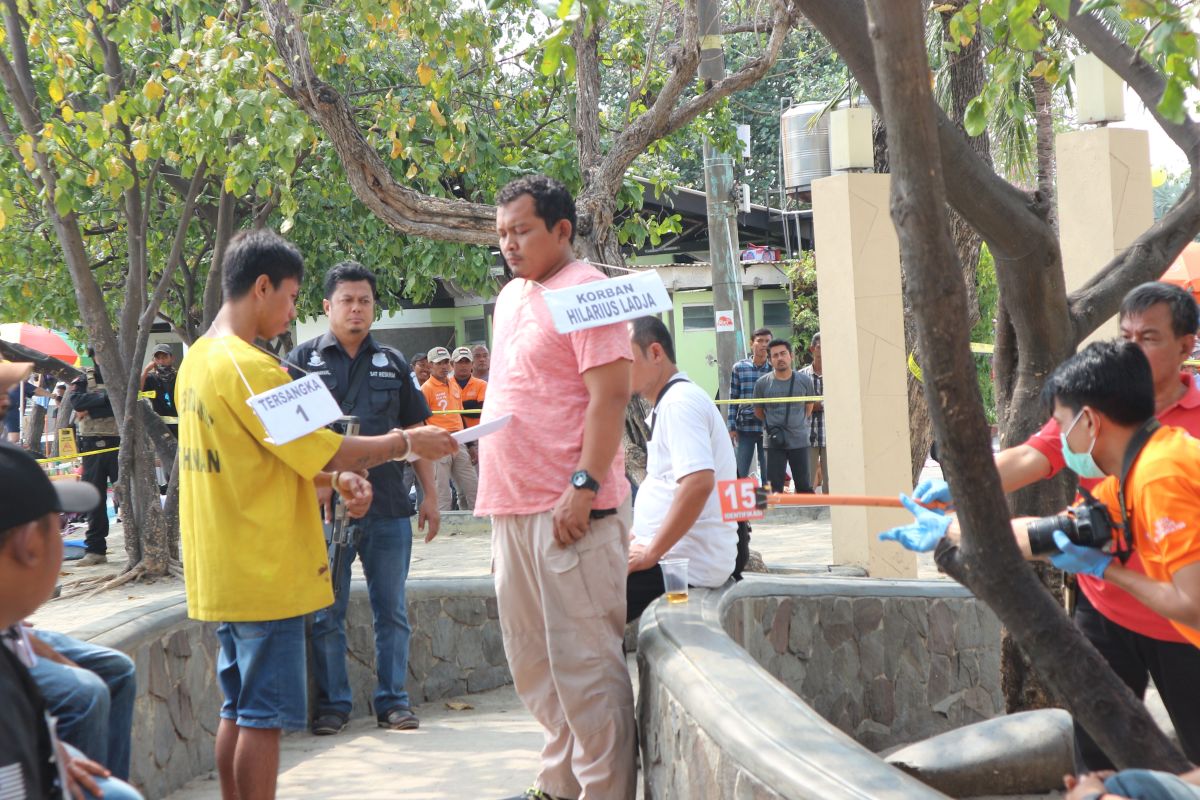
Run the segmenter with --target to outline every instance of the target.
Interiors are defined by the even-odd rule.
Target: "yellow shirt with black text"
[[[179,428],[180,514],[181,544],[189,617],[209,621],[267,621],[299,616],[333,604],[326,547],[312,480],[338,450],[342,437],[324,428],[280,446],[267,443],[265,428],[246,401],[251,396],[290,382],[289,374],[272,357],[235,336],[199,338],[180,367],[176,388]]]

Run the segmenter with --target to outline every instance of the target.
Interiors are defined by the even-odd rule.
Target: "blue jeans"
[[[138,791],[123,780],[114,776],[106,778],[97,776],[92,776],[102,794],[103,800],[143,800],[143,796]],[[84,757],[88,756],[69,744],[63,744],[72,758]],[[84,796],[88,800],[97,800],[97,796],[81,786]]]
[[[59,633],[37,629],[34,635],[65,657],[78,664],[79,668],[68,666],[40,657],[31,672],[47,703],[49,713],[57,718],[57,731],[61,739],[77,748],[93,760],[106,766],[117,778],[127,779],[129,775],[132,719],[136,692],[135,666],[129,657],[115,650],[81,641]]]
[[[1200,800],[1200,786],[1192,785],[1169,773],[1140,769],[1130,769],[1121,771],[1105,780],[1106,791],[1135,800]]]
[[[317,713],[337,712],[349,715],[352,709],[352,695],[346,667],[347,649],[345,624],[351,563],[356,555],[362,561],[374,623],[376,667],[378,683],[374,696],[373,708],[377,718],[398,707],[409,707],[410,703],[405,687],[411,630],[407,615],[405,588],[409,570],[412,546],[412,530],[409,518],[369,515],[358,521],[358,535],[342,564],[344,590],[332,606],[314,613],[311,632],[314,671],[317,687]]]
[[[217,659],[217,678],[224,697],[220,718],[234,721],[240,728],[273,729],[303,730],[307,722],[307,685],[304,630],[306,618],[298,616],[279,620],[256,622],[225,622],[218,625],[217,632],[220,649]]]
[[[758,452],[759,475],[760,485],[766,485],[767,481],[766,455],[763,444],[763,434],[758,432],[737,431],[736,459],[737,473],[739,479],[750,475],[750,469],[756,447]]]

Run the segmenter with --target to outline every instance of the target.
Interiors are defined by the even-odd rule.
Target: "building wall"
[[[700,291],[677,291],[673,293],[673,311],[665,320],[675,340],[678,366],[710,396],[715,397],[720,383],[716,363],[716,333],[714,327],[687,330],[684,323],[685,307],[707,308],[710,312],[714,311],[712,290]],[[782,288],[757,288],[747,287],[744,293],[742,318],[747,346],[751,332],[763,324],[763,303],[788,301],[787,291]],[[773,333],[790,338],[790,326],[786,331],[773,329]]]

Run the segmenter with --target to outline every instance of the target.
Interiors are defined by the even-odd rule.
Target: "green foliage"
[[[995,344],[995,322],[997,314],[999,292],[995,269],[995,262],[985,242],[982,246],[977,271],[977,297],[980,315],[979,320],[971,331],[971,342],[978,343]],[[989,423],[997,424],[995,389],[991,358],[979,354],[976,358],[978,383],[983,400],[984,408]]]
[[[818,309],[815,255],[812,251],[806,251],[801,253],[799,258],[782,262],[779,266],[785,273],[791,286],[791,295],[788,302],[792,321],[791,338],[796,353],[805,353],[813,337],[820,329]]]

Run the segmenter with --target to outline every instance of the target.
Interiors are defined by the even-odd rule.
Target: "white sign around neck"
[[[586,283],[568,288],[546,291],[542,295],[551,313],[557,332],[565,333],[592,328],[665,312],[671,310],[671,300],[657,272],[650,271]]]
[[[309,374],[299,379],[248,398],[247,402],[266,428],[269,442],[276,445],[282,445],[328,425],[343,416],[341,409],[325,384],[317,374]]]

